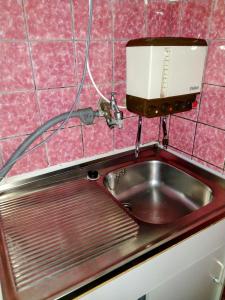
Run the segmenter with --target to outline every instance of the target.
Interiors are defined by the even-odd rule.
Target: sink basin
[[[182,217],[193,212],[210,203],[213,199],[212,190],[206,185],[197,179],[182,171],[166,163],[155,160],[153,161],[148,161],[130,166],[125,168],[116,170],[107,174],[104,179],[104,184],[111,194],[124,205],[135,218],[148,223],[157,224],[167,224],[173,222]]]

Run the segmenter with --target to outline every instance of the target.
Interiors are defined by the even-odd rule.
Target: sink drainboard
[[[88,182],[82,179],[61,184],[29,194],[14,198],[0,198],[0,221],[2,224],[4,238],[14,280],[17,291],[19,291],[38,284],[38,281],[54,276],[95,257],[108,250],[113,246],[132,237],[136,236],[139,227],[135,221],[122,209],[102,190],[93,182]]]

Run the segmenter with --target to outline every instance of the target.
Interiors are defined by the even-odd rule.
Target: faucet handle
[[[111,92],[111,100],[115,100],[115,95],[118,93],[114,92]]]

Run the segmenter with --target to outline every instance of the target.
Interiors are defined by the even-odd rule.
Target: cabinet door
[[[164,299],[169,300],[219,300],[222,293],[223,284],[224,278],[224,260],[225,246],[222,246],[211,254],[194,263],[190,266],[169,279],[165,282],[160,284],[160,286],[150,292],[146,298],[146,300],[160,300]],[[174,268],[176,268],[176,264],[174,264]]]
[[[83,295],[78,299],[87,300],[136,300],[144,295],[148,294],[147,299],[152,300],[216,300],[220,299],[222,284],[213,281],[213,277],[219,278],[222,273],[221,265],[217,261],[224,263],[225,249],[225,220],[221,220],[220,222],[213,224],[209,227],[195,234],[163,252],[128,270],[114,278],[104,283]],[[223,277],[220,282],[224,281]]]

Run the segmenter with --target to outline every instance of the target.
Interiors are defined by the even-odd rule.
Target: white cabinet
[[[223,270],[225,247],[223,246],[216,251],[196,262],[182,271],[177,273],[176,275],[164,282],[158,287],[150,292],[146,298],[146,300],[162,300],[160,299],[173,300],[219,300],[222,291],[223,285],[223,278],[224,274]]]
[[[225,220],[222,220],[193,235],[172,247],[161,253],[132,268],[81,296],[79,299],[86,300],[137,300],[140,296],[147,295],[147,300],[215,300],[220,299],[224,277],[223,267],[225,252]],[[213,277],[221,281],[216,283]]]

